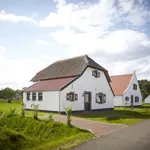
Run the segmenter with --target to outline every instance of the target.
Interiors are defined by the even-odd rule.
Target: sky
[[[150,80],[150,0],[21,0],[0,0],[0,88],[10,87],[16,89],[20,89],[30,85],[30,79],[39,71],[57,60],[63,59],[86,54],[88,55],[102,66],[108,70],[110,75],[127,74],[136,72],[138,79],[146,79]]]

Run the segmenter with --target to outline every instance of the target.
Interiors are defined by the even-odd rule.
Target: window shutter
[[[95,102],[98,103],[98,93],[96,93],[95,98]]]
[[[106,94],[102,94],[104,95],[104,103],[106,103]]]

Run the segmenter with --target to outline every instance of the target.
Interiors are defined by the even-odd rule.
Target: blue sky
[[[136,72],[139,79],[150,79],[150,4],[150,0],[72,0],[26,0],[22,1],[18,0],[0,0],[0,68],[1,72],[0,79],[0,88],[4,88],[8,86],[14,88],[21,88],[30,85],[29,81],[35,73],[53,62],[57,60],[80,55],[87,54],[108,70],[110,75]]]

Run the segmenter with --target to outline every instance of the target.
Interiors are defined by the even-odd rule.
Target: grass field
[[[76,117],[80,117],[91,120],[98,121],[106,122],[110,123],[125,124],[129,125],[132,124],[137,123],[145,119],[146,119],[150,118],[150,104],[142,104],[144,105],[140,108],[135,108],[132,110],[131,108],[127,108],[125,109],[121,107],[115,107],[115,110],[113,111],[102,111],[98,112],[82,113],[74,115]],[[21,104],[17,103],[0,103],[0,111],[8,112],[10,110],[8,109],[13,109],[15,108],[18,113],[20,112],[21,108]],[[32,112],[30,111],[26,111],[26,115],[29,116],[33,115],[32,114]],[[39,115],[47,115],[47,113],[41,112],[39,112]]]
[[[71,126],[70,126],[60,123],[54,121],[40,120],[35,120],[30,117],[21,117],[20,115],[8,116],[6,115],[9,111],[9,109],[16,109],[18,115],[21,109],[21,104],[17,103],[0,103],[0,111],[5,112],[3,117],[0,113],[0,150],[11,150],[9,149],[16,150],[28,150],[28,149],[33,150],[37,150],[64,149],[70,149],[90,139],[94,136],[91,132]],[[32,112],[27,111],[27,116],[31,116]],[[48,115],[45,113],[40,113],[40,115]]]
[[[0,111],[5,112],[7,112],[11,109],[17,109],[15,111],[19,114],[21,111],[21,104],[16,102],[8,103],[6,103],[2,102],[2,104],[0,101]],[[32,115],[32,111],[26,111],[26,116],[31,116]],[[39,112],[40,117],[41,116],[47,114],[46,112]]]
[[[144,104],[143,107],[139,108],[134,108],[133,110],[130,108],[125,108],[127,109],[120,107],[115,107],[114,111],[103,111],[99,112],[83,113],[75,115],[76,117],[80,117],[85,118],[90,120],[106,122],[111,123],[121,124],[125,124],[128,125],[137,123],[145,119],[146,119],[150,118],[150,105],[146,104]]]

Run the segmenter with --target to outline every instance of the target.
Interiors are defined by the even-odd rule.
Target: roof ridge
[[[112,75],[109,77],[121,76],[125,76],[132,75],[134,74],[121,74],[119,75]]]
[[[84,54],[86,55],[81,55],[73,57],[70,57],[65,59],[61,59],[54,62],[55,63],[62,62],[68,60],[70,60],[82,57],[86,57],[88,55]]]

